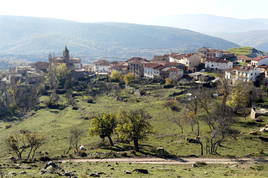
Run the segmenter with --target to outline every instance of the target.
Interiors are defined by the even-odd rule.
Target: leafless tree
[[[66,152],[67,155],[73,148],[74,152],[74,153],[78,153],[79,151],[79,142],[80,142],[82,137],[84,133],[84,131],[78,128],[72,128],[70,131],[69,137],[68,138],[68,142],[69,146]]]

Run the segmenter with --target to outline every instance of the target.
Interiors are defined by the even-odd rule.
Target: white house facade
[[[151,63],[147,63],[149,64],[145,64],[144,69],[144,77],[147,78],[158,78],[160,77],[160,73],[161,71],[162,65]]]
[[[268,56],[258,56],[260,57],[253,58],[251,61],[251,65],[254,66],[268,65]]]
[[[240,67],[232,70],[225,71],[225,78],[232,81],[232,83],[235,83],[237,81],[242,81],[247,82],[252,81],[256,81],[256,79],[261,73],[261,71],[257,68]]]
[[[205,61],[205,68],[208,69],[222,70],[226,70],[234,68],[233,67],[233,62],[227,60],[221,59],[209,59]]]

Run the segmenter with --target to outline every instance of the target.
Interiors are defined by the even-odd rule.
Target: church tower
[[[63,56],[64,60],[69,60],[70,58],[69,50],[68,50],[67,46],[65,46],[65,50],[63,52]]]

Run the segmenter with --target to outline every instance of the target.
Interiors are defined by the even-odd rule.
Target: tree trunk
[[[31,146],[31,148],[27,156],[27,161],[29,161],[33,148]]]
[[[35,156],[36,150],[39,148],[35,148],[32,155],[31,161],[33,161]]]
[[[201,150],[200,154],[203,155],[204,154],[203,149],[203,144],[200,140],[199,142],[200,146],[200,152]]]
[[[139,148],[138,139],[133,139],[135,150],[135,151],[139,152]]]
[[[114,146],[114,144],[112,140],[111,136],[107,136],[109,140],[110,145],[113,146]]]

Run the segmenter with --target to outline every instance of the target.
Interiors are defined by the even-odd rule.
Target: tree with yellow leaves
[[[135,80],[135,75],[133,73],[129,73],[125,75],[124,75],[123,79],[126,85],[130,85],[128,84]]]

